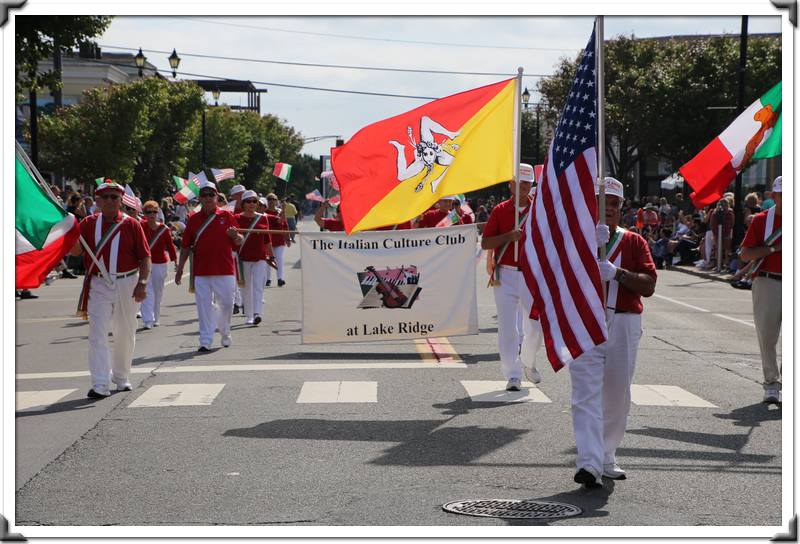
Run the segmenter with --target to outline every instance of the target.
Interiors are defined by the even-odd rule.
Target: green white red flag
[[[185,204],[189,201],[197,197],[199,193],[199,188],[195,180],[189,181],[178,176],[172,176],[179,190],[174,195],[175,200],[181,204]]]
[[[17,147],[16,154],[16,203],[15,224],[16,230],[15,289],[27,289],[39,287],[49,273],[75,244],[79,236],[78,221],[73,215],[66,212],[62,207],[43,187],[37,180],[38,173],[21,148]]]
[[[781,107],[782,99],[782,83],[780,82],[752,104],[728,127],[696,156],[680,168],[679,172],[695,191],[691,196],[695,206],[702,207],[719,200],[736,175],[752,163],[759,160],[781,155],[782,143],[781,133],[782,123]]]
[[[273,174],[283,180],[288,182],[291,174],[292,166],[286,163],[276,163],[274,167]]]

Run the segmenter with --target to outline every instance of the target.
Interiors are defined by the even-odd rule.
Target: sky
[[[428,100],[375,96],[281,87],[275,84],[439,98],[515,76],[518,67],[524,68],[524,84],[532,93],[531,104],[537,100],[535,88],[540,75],[551,74],[561,57],[574,57],[590,38],[593,22],[592,17],[336,17],[332,16],[302,17],[218,17],[190,16],[116,17],[98,42],[105,52],[136,52],[140,46],[149,61],[167,76],[170,72],[167,57],[175,49],[182,60],[179,69],[178,79],[197,79],[219,77],[254,81],[256,87],[269,89],[262,97],[262,114],[274,114],[308,138],[338,134],[347,140],[364,126],[418,107]],[[610,17],[605,18],[605,39],[621,35],[641,37],[708,34],[739,34],[741,17]],[[481,75],[426,73],[301,66],[260,62],[266,61],[456,72],[496,73],[505,75]],[[749,17],[748,33],[781,32],[781,17]],[[335,140],[329,139],[304,145],[303,152],[317,156],[328,153]],[[247,105],[245,94],[222,93],[219,104]],[[190,55],[232,57],[228,59],[201,58]]]

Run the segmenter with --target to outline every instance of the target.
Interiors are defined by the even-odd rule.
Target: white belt
[[[108,273],[107,275],[115,279],[120,279],[131,276],[135,273],[139,272],[139,268],[136,268],[126,272],[116,273]],[[92,275],[99,276],[103,275],[99,271],[95,271]]]
[[[503,265],[498,265],[500,268],[517,271],[521,271],[520,270],[517,266]]]

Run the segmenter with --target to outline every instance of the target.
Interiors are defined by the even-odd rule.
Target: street
[[[628,475],[627,481],[604,480],[604,490],[585,491],[572,481],[575,453],[570,414],[568,371],[552,372],[542,349],[536,361],[544,380],[537,386],[527,382],[520,393],[505,393],[498,355],[495,306],[482,261],[476,266],[480,335],[435,340],[301,346],[301,269],[299,245],[287,249],[287,286],[266,288],[264,321],[257,327],[246,326],[242,314],[233,316],[233,346],[220,349],[218,334],[211,353],[198,353],[197,311],[186,285],[175,286],[171,264],[158,329],[138,331],[131,379],[133,389],[96,402],[88,399],[87,324],[73,317],[82,279],[62,279],[36,290],[39,299],[17,301],[16,371],[17,375],[15,525],[26,537],[25,525],[82,525],[505,526],[516,525],[589,526],[785,526],[782,511],[781,408],[762,404],[762,373],[749,292],[677,271],[660,271],[655,296],[645,300],[644,322],[627,433],[617,456]],[[458,515],[442,511],[444,502],[479,498],[552,500],[580,506],[582,515],[553,521],[514,521]],[[307,219],[301,229],[316,229]]]

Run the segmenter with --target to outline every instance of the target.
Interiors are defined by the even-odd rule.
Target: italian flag
[[[283,180],[288,182],[291,173],[292,167],[290,164],[284,163],[276,163],[274,167],[273,174]]]
[[[185,204],[199,194],[199,188],[195,182],[184,179],[177,176],[172,176],[179,190],[174,195],[175,200],[181,204]]]
[[[27,289],[39,287],[49,273],[74,246],[79,236],[78,220],[72,215],[66,212],[61,206],[37,181],[33,166],[22,150],[17,147],[16,158],[16,203],[15,224],[16,228],[15,289]]]
[[[782,121],[781,110],[782,84],[779,82],[758,100],[753,103],[728,127],[696,156],[680,168],[679,172],[695,191],[691,196],[695,206],[702,207],[717,201],[739,172],[743,171],[752,162],[781,155],[782,143],[781,135]]]

